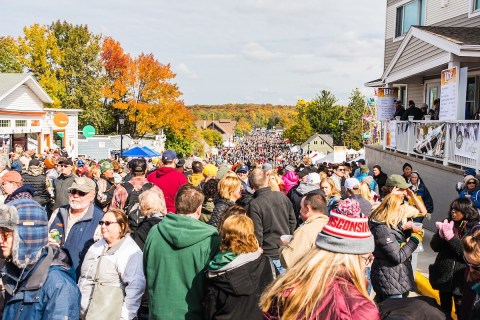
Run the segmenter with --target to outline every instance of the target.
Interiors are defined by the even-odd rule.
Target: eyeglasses
[[[13,231],[11,230],[6,229],[2,228],[1,230],[0,228],[0,236],[2,240],[3,241],[7,241],[8,238],[12,236],[13,236]]]
[[[372,262],[373,264],[374,257],[373,255],[369,255],[368,257],[361,256],[361,257],[365,262],[365,266],[367,267],[371,266]]]
[[[84,192],[76,189],[71,189],[70,191],[69,189],[69,193],[72,195],[80,195],[78,196],[83,197],[88,194],[88,192]]]
[[[101,221],[103,220],[99,221],[99,225],[102,226],[104,225],[108,227],[112,224],[118,224],[118,222],[108,221]]]
[[[478,264],[472,264],[468,262],[465,256],[463,258],[465,262],[468,266],[476,271],[480,271],[480,265]]]
[[[337,169],[340,171],[345,171],[345,169]]]

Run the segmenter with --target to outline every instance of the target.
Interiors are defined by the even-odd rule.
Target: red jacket
[[[380,314],[375,304],[371,301],[365,298],[350,281],[340,277],[336,277],[325,293],[324,298],[320,300],[320,303],[313,316],[308,319],[311,320],[321,320],[325,319],[334,320],[381,320]],[[264,318],[269,320],[280,319],[276,313],[276,308],[272,308],[268,313],[264,314]],[[298,315],[297,319],[304,319],[303,315]]]
[[[187,184],[187,180],[184,174],[176,171],[175,168],[167,167],[163,167],[159,168],[147,176],[147,180],[157,186],[163,191],[165,199],[167,210],[169,212],[176,213],[175,204],[175,196],[177,192],[182,185]]]

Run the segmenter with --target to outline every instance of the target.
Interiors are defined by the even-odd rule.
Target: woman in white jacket
[[[89,248],[82,265],[79,285],[82,296],[81,303],[81,319],[92,319],[101,317],[101,319],[116,319],[129,320],[134,318],[140,305],[141,298],[145,287],[145,278],[143,270],[143,254],[137,245],[130,236],[127,216],[120,209],[111,209],[105,214],[100,222],[102,238]]]

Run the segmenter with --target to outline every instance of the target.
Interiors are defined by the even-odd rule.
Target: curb
[[[427,296],[435,299],[440,306],[440,302],[438,290],[433,289],[430,284],[429,279],[426,277],[421,273],[417,271],[415,273],[415,281],[418,293],[419,293],[423,296]],[[452,315],[451,313],[452,318],[456,320],[455,308],[454,304],[452,307]]]

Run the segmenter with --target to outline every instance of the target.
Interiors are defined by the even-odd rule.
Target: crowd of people
[[[397,174],[386,174],[378,164],[369,164],[363,158],[353,162],[311,164],[289,148],[278,135],[267,132],[255,132],[236,147],[223,149],[218,158],[208,161],[193,156],[183,159],[173,150],[165,150],[160,159],[90,160],[50,156],[27,155],[27,161],[15,164],[16,156],[0,160],[0,174],[3,203],[0,207],[0,246],[2,253],[2,319],[380,319],[449,319],[454,305],[458,320],[480,319],[480,234],[478,206],[480,187],[475,171],[465,170],[464,181],[455,186],[459,195],[445,211],[446,217],[434,215],[437,230],[429,244],[438,255],[429,270],[431,286],[440,291],[440,305],[427,297],[407,297],[415,290],[413,257],[422,245],[424,234],[422,221],[434,213],[433,199],[419,173],[407,162]]]

